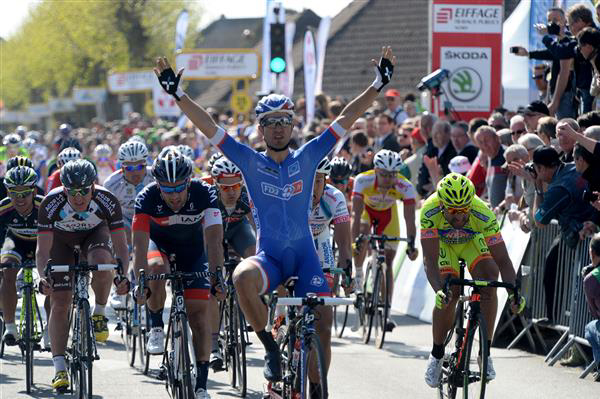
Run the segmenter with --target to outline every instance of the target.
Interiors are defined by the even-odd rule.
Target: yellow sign
[[[231,109],[236,113],[245,114],[249,112],[252,108],[252,100],[250,96],[246,92],[242,91],[236,91],[232,93],[230,103]]]

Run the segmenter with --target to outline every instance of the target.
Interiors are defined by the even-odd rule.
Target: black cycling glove
[[[379,93],[385,85],[389,83],[392,77],[394,67],[390,59],[381,57],[378,65],[374,66],[376,77],[372,85]]]
[[[182,75],[176,75],[173,70],[173,69],[169,67],[160,73],[158,77],[159,82],[162,87],[166,92],[174,97],[178,101],[180,101],[180,97],[184,94],[183,90],[179,87],[179,83]]]

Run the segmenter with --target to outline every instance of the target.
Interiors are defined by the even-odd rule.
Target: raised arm
[[[216,134],[218,127],[210,116],[203,107],[196,103],[178,86],[184,69],[180,69],[176,76],[166,57],[157,58],[156,67],[154,71],[161,85],[166,92],[171,95],[177,100],[177,104],[182,111],[203,134],[210,139]]]
[[[381,57],[378,64],[373,58],[371,61],[375,71],[376,77],[374,82],[363,92],[346,106],[336,120],[337,123],[346,130],[350,129],[352,125],[358,118],[362,116],[367,109],[372,106],[373,102],[381,90],[391,79],[393,72],[393,68],[396,63],[396,57],[393,56],[391,47],[382,47]]]

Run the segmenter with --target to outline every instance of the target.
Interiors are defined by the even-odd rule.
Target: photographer
[[[531,59],[552,61],[550,85],[550,103],[548,104],[549,114],[560,119],[567,117],[576,117],[575,94],[575,86],[572,71],[573,59],[561,59],[560,53],[556,50],[559,45],[567,47],[572,45],[573,39],[566,34],[566,19],[564,11],[560,8],[549,8],[547,14],[547,25],[536,24],[535,27],[539,33],[544,34],[543,42],[548,49],[528,52],[525,48],[518,46],[512,48],[511,51],[518,56],[527,56]],[[555,40],[553,36],[557,36]]]
[[[555,239],[548,253],[545,261],[544,284],[546,299],[547,315],[552,323],[554,316],[553,310],[554,293],[558,260],[558,249],[560,241],[564,241],[569,248],[576,248],[580,238],[579,232],[583,227],[584,222],[596,219],[597,213],[591,205],[583,200],[583,192],[587,188],[587,184],[576,170],[574,164],[561,162],[558,152],[554,148],[546,146],[540,146],[533,151],[533,163],[537,177],[535,184],[536,192],[533,212],[536,226],[540,228],[550,223],[551,219],[557,219],[562,233]],[[543,185],[547,185],[547,191],[543,191]]]

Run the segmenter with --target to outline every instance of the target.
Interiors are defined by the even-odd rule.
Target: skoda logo
[[[481,93],[483,85],[482,79],[479,73],[475,69],[468,67],[461,67],[455,70],[454,70],[449,79],[449,90],[452,97],[461,102],[469,102],[478,97]]]

